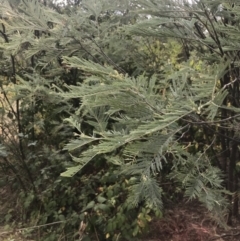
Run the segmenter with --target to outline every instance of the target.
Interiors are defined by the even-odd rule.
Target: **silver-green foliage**
[[[98,156],[121,167],[121,174],[138,176],[138,181],[130,191],[128,202],[135,204],[146,199],[149,205],[162,206],[162,189],[157,183],[158,177],[164,174],[164,166],[171,166],[170,177],[178,181],[179,185],[185,190],[185,195],[190,199],[197,198],[216,214],[226,211],[227,203],[224,197],[223,176],[220,170],[214,166],[211,157],[207,154],[208,150],[216,148],[219,139],[237,141],[226,131],[219,137],[217,127],[213,124],[219,122],[231,127],[227,119],[223,120],[223,110],[227,111],[229,119],[236,119],[240,108],[235,102],[239,96],[231,98],[238,91],[239,39],[239,6],[225,1],[199,0],[192,3],[184,2],[180,4],[176,1],[144,1],[140,0],[131,4],[136,4],[132,13],[139,14],[135,23],[124,28],[125,33],[138,41],[154,38],[166,39],[173,38],[178,39],[183,45],[183,49],[191,56],[189,60],[180,64],[178,71],[168,71],[171,63],[167,63],[161,75],[149,73],[146,65],[145,73],[134,77],[130,77],[119,72],[114,66],[102,65],[75,57],[68,57],[64,59],[67,66],[77,68],[85,72],[87,76],[82,84],[78,86],[68,86],[69,92],[61,94],[66,99],[77,98],[81,99],[81,106],[72,117],[66,120],[80,132],[79,137],[67,145],[66,149],[71,151],[70,146],[80,147],[80,153],[73,158],[79,163],[62,174],[67,177],[73,175]],[[211,131],[216,131],[216,135],[212,134],[213,140],[198,153],[194,154],[188,153],[188,148],[179,141],[192,122],[203,125]],[[92,128],[92,132],[85,133],[81,127],[86,121]],[[196,66],[201,60],[201,66]]]
[[[220,171],[212,165],[205,152],[199,153],[195,156],[189,154],[187,150],[179,142],[176,136],[188,128],[188,124],[181,126],[179,120],[191,118],[198,118],[204,110],[210,117],[214,116],[225,95],[225,91],[219,91],[216,95],[214,91],[216,84],[216,76],[221,75],[217,67],[208,71],[199,72],[190,67],[188,63],[183,64],[180,70],[161,79],[155,76],[149,77],[142,75],[135,78],[120,74],[109,66],[102,67],[91,62],[72,57],[73,58],[65,58],[65,63],[70,67],[76,67],[92,75],[85,79],[84,83],[78,86],[68,86],[69,91],[61,94],[65,98],[80,98],[82,103],[75,115],[65,120],[79,131],[79,135],[64,148],[70,151],[80,149],[80,153],[72,159],[77,162],[77,166],[69,168],[61,176],[72,176],[90,162],[98,156],[115,165],[120,166],[122,175],[131,175],[137,177],[137,182],[131,188],[128,200],[129,204],[137,204],[144,200],[151,206],[162,208],[162,189],[157,180],[164,174],[164,166],[170,165],[172,169],[170,176],[176,180],[185,190],[185,194],[189,199],[198,198],[212,211],[219,211],[226,203],[223,197],[222,176]],[[87,135],[81,125],[86,122],[93,128]],[[166,89],[166,96],[161,94]],[[187,81],[191,77],[192,82]],[[218,105],[214,103],[218,100]]]
[[[103,159],[119,168],[119,175],[133,176],[138,179],[129,190],[128,203],[134,205],[145,200],[149,206],[162,208],[162,190],[159,181],[164,174],[165,166],[171,169],[169,177],[177,181],[179,186],[185,189],[185,194],[189,199],[198,198],[212,211],[224,210],[226,203],[223,197],[222,177],[218,169],[213,166],[205,150],[195,155],[189,153],[186,146],[179,141],[189,127],[190,122],[199,122],[204,115],[206,121],[212,121],[216,119],[221,108],[237,112],[238,108],[227,106],[224,100],[228,92],[228,85],[219,87],[218,82],[225,74],[226,70],[234,58],[238,42],[226,41],[226,34],[232,41],[239,30],[233,26],[228,28],[220,21],[210,21],[218,10],[212,2],[220,1],[196,1],[196,5],[176,5],[174,1],[137,1],[129,2],[93,1],[85,1],[76,9],[71,9],[66,13],[59,13],[42,5],[37,0],[23,0],[16,10],[8,1],[0,0],[0,21],[6,29],[4,33],[8,40],[1,40],[0,46],[2,57],[1,64],[3,72],[11,75],[11,55],[16,61],[16,70],[17,82],[20,86],[16,86],[17,98],[25,100],[39,100],[43,94],[47,99],[58,101],[60,96],[66,101],[79,98],[81,105],[65,121],[77,130],[78,134],[65,147],[71,154],[77,166],[69,168],[61,176],[72,176],[92,161]],[[161,74],[148,73],[148,68],[136,76],[129,76],[121,66],[130,62],[137,68],[137,60],[132,53],[141,50],[141,43],[159,37],[167,38],[172,37],[189,43],[189,47],[204,50],[211,48],[212,54],[202,55],[202,69],[197,69],[188,61],[181,63],[178,71],[169,71],[172,63],[166,63]],[[57,80],[65,80],[63,75],[76,68],[81,73],[76,76],[74,85],[59,86]],[[194,28],[196,21],[200,22],[203,30],[208,33],[204,38],[199,37],[200,33]],[[58,58],[64,61],[58,65]],[[129,9],[136,9],[129,14]],[[200,51],[196,57],[199,61]],[[223,12],[219,11],[219,18]],[[35,62],[31,67],[31,61]]]

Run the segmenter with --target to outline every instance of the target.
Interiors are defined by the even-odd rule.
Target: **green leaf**
[[[60,174],[60,176],[65,177],[72,177],[82,169],[82,166],[80,165],[77,166],[68,168],[66,169],[68,170]]]
[[[102,204],[98,204],[95,206],[97,210],[98,209],[105,211],[109,211],[110,209],[108,205],[107,204],[103,204],[101,203]]]
[[[107,201],[107,199],[101,196],[97,196],[97,200],[99,203],[103,203],[103,202]]]
[[[95,201],[90,201],[92,202],[89,202],[85,208],[84,207],[83,211],[90,209],[92,209],[95,205]]]

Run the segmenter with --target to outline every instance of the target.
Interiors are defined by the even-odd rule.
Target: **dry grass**
[[[22,232],[11,230],[11,231],[8,229],[3,228],[5,227],[0,227],[0,241],[26,241],[26,240],[21,233]],[[28,241],[30,241],[29,239]]]

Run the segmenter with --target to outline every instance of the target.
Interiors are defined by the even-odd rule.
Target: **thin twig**
[[[46,224],[33,226],[24,228],[17,229],[17,231],[24,231],[25,230],[38,228],[43,227],[54,225],[62,223],[65,223],[71,219],[63,221],[58,221]]]
[[[96,234],[97,241],[100,241],[95,227],[94,225],[95,236]]]
[[[125,74],[126,74],[125,70],[123,69],[114,62],[110,57],[106,55],[102,49],[98,44],[93,38],[90,38],[91,41],[98,47],[101,54],[106,58],[108,62],[112,64],[120,73]]]
[[[70,220],[69,218],[69,220],[61,221],[54,222],[46,224],[33,226],[25,228],[22,228],[14,230],[15,231],[23,231],[25,230],[38,228],[42,227],[49,226],[62,223],[65,223]],[[2,232],[1,231],[0,236],[6,234],[12,233],[14,231],[4,231],[6,232]]]
[[[225,234],[210,238],[209,241],[211,241],[223,238],[223,237],[232,236],[239,236],[240,234],[240,232],[233,234]]]

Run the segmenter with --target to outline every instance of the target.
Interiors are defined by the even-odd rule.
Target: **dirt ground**
[[[148,234],[141,241],[240,241],[240,224],[239,220],[234,219],[231,227],[227,225],[227,229],[219,227],[216,223],[211,217],[208,211],[197,202],[187,203],[189,202],[184,202],[177,205],[173,208],[167,210],[162,220],[154,220],[151,224],[150,230]]]
[[[163,219],[153,220],[149,226],[149,232],[137,241],[240,241],[240,221],[235,220],[232,226],[227,229],[220,228],[211,218],[210,213],[197,202],[182,202],[174,207],[170,207],[165,211]],[[12,228],[15,225],[9,224],[7,229],[0,224],[0,241],[39,241],[24,238],[20,228]],[[16,198],[14,198],[14,193],[9,199],[9,190],[3,189],[0,188],[0,223],[3,222],[3,215],[6,215],[6,211],[14,206],[14,202],[16,208]]]

